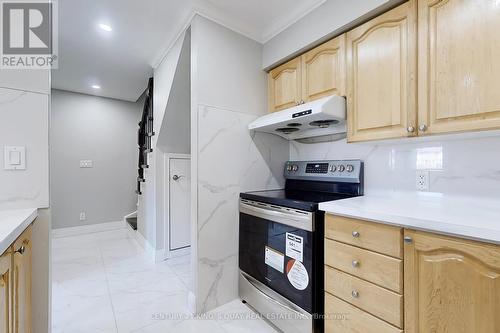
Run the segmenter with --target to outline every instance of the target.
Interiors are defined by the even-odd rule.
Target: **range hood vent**
[[[336,96],[330,96],[315,101],[290,108],[282,111],[276,112],[260,117],[249,125],[249,130],[258,132],[271,133],[282,137],[288,140],[296,140],[302,142],[316,142],[337,140],[345,137],[346,129],[346,102],[344,97]],[[317,138],[314,140],[309,140],[313,138]]]

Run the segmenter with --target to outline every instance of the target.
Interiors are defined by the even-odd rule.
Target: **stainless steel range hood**
[[[345,137],[346,129],[346,101],[344,97],[338,96],[330,96],[315,101],[297,106],[281,111],[276,112],[260,117],[249,125],[249,130],[252,131],[270,133],[280,136],[288,140],[295,140],[305,142],[313,142],[330,141]]]

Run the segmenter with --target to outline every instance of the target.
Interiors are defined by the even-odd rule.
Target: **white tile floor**
[[[147,259],[143,250],[128,234],[127,229],[85,235],[53,239],[52,262],[53,287],[52,304],[52,333],[127,333],[136,332],[155,333],[186,332],[241,333],[275,333],[274,329],[260,319],[246,306],[236,300],[209,313],[206,317],[194,319],[188,314],[187,297],[191,282],[189,256],[180,257],[156,264]]]

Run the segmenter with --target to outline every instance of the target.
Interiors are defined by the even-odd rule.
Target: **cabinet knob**
[[[360,266],[360,262],[357,260],[353,260],[352,263],[352,267],[357,268]]]
[[[25,251],[26,250],[24,245],[22,246],[17,250],[16,249],[15,253],[19,253],[19,254],[23,255]]]
[[[357,299],[358,297],[359,299],[359,292],[355,290],[354,289],[351,293],[352,297]]]
[[[413,241],[412,237],[408,236],[405,236],[404,238],[404,242],[408,244],[414,243],[413,242]]]
[[[360,233],[357,231],[353,231],[352,233],[352,237],[357,238],[361,237],[360,236]]]
[[[419,127],[419,129],[421,132],[425,132],[427,129],[428,128],[427,125],[423,124],[422,123]]]
[[[410,133],[414,133],[415,131],[415,127],[411,126],[408,126],[407,128],[407,132]]]

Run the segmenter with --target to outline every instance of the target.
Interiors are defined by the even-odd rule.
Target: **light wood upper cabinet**
[[[3,254],[0,258],[0,333],[11,333],[11,318],[12,314],[11,299],[11,293],[12,287],[11,278],[12,274],[11,269],[11,254],[9,249],[7,252]]]
[[[301,62],[300,58],[296,58],[270,71],[268,75],[268,87],[269,111],[272,112],[282,110],[299,104],[301,100],[301,93],[302,77]]]
[[[281,110],[331,95],[345,95],[345,35],[341,35],[282,65],[270,71],[268,77],[269,111],[272,112]]]
[[[13,294],[13,333],[31,333],[31,273],[32,243],[31,239],[32,231],[31,225],[15,242],[13,246],[14,250],[13,261],[13,284],[15,287]]]
[[[472,332],[491,333],[500,333],[500,248],[496,246],[406,230],[404,235],[412,239],[411,243],[405,245],[404,281],[405,289],[405,333],[425,333],[429,332],[442,333],[468,333]]]
[[[306,53],[301,57],[303,74],[302,77],[302,101],[308,102],[331,95],[345,95],[345,35],[342,35],[325,43]]]
[[[416,30],[416,5],[414,1],[409,1],[348,32],[346,37],[347,45],[347,85],[348,107],[348,138],[349,142],[392,138],[416,135],[416,117],[417,113],[416,94],[416,43],[417,39]]]
[[[418,5],[419,25],[419,124],[428,127],[420,134],[428,134],[500,128],[500,33],[500,5],[498,1],[439,0],[420,0]]]

